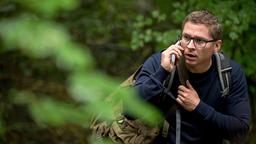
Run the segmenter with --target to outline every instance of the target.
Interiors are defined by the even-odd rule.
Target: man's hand
[[[200,99],[197,93],[190,83],[189,82],[187,79],[186,84],[187,86],[180,85],[178,88],[178,98],[177,96],[176,100],[184,109],[188,111],[192,111],[196,108],[200,101]]]
[[[177,41],[179,42],[175,42],[177,43],[170,46],[164,51],[162,52],[161,57],[161,66],[166,70],[170,72],[174,66],[173,62],[172,64],[171,61],[171,54],[174,54],[176,58],[176,62],[180,57],[184,54],[182,54],[184,50],[180,45],[180,41]]]

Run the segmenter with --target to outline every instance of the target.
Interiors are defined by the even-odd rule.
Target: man
[[[236,138],[241,139],[247,132],[249,128],[250,107],[249,104],[247,86],[245,76],[240,66],[230,59],[230,64],[232,68],[231,73],[231,83],[229,95],[225,97],[221,97],[221,89],[220,82],[218,77],[216,60],[213,54],[220,51],[222,45],[221,34],[221,27],[216,16],[207,11],[194,11],[187,16],[184,21],[182,27],[182,32],[179,41],[160,53],[152,55],[144,64],[136,82],[135,87],[142,98],[157,106],[165,115],[172,105],[177,104],[180,111],[181,123],[180,143],[210,144],[217,144],[222,143],[224,139],[232,140]],[[187,80],[185,85],[180,84],[178,76],[176,71],[172,86],[170,91],[175,98],[168,97],[171,94],[165,94],[167,95],[164,101],[160,101],[162,94],[166,88],[163,83],[181,57],[184,57],[185,65],[188,70],[189,80]],[[167,138],[167,142],[171,144],[175,143],[176,129],[176,122],[175,113],[170,113],[167,118],[170,125]],[[176,61],[174,64],[170,61],[171,55],[175,55]],[[162,143],[162,137],[156,139],[156,143]]]

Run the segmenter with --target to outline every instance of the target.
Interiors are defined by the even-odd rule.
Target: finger
[[[180,95],[184,96],[185,93],[183,91],[179,90],[178,91],[178,95]]]
[[[190,84],[189,80],[187,80],[186,83],[187,87],[190,89],[194,90],[193,86]]]
[[[183,51],[184,50],[183,47],[181,47],[180,41],[178,41],[173,45],[177,48],[178,48],[179,51]]]
[[[180,45],[180,41],[178,41],[174,44],[176,45]]]
[[[176,49],[180,50],[184,50],[183,49],[180,44],[180,41],[178,41],[174,44],[170,45],[167,49],[171,50],[176,48]]]
[[[181,45],[181,44],[180,40],[176,42],[175,45],[176,46],[178,46],[178,48],[180,51],[184,51],[184,49]]]
[[[179,97],[175,99],[177,100],[176,101],[181,105],[183,104],[183,103]]]
[[[178,95],[178,97],[183,103],[185,101],[185,97],[182,95]]]
[[[172,48],[169,52],[170,56],[172,55],[170,54],[175,54],[176,57],[180,57],[181,53],[182,55],[181,51],[176,48]]]
[[[181,84],[178,88],[178,90],[185,92],[188,92],[190,90],[188,88],[182,85]]]
[[[179,59],[182,55],[182,53],[180,49],[178,48],[180,47],[176,47],[176,48],[172,50],[176,52],[176,55]]]

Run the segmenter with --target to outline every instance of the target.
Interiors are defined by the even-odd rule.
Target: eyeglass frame
[[[193,45],[194,43],[195,48],[205,48],[207,44],[207,43],[212,42],[214,42],[218,40],[218,39],[207,40],[203,38],[195,37],[194,38],[189,36],[189,41],[184,43],[186,44],[186,47],[191,41],[192,39],[193,41]],[[204,42],[205,43],[204,46],[200,47],[199,47],[195,44],[195,40],[200,40]],[[183,38],[181,37],[184,37],[184,35],[180,35],[179,38],[180,42],[185,41],[181,39]]]

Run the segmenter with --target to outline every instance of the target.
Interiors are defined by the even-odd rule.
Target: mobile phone
[[[175,64],[176,58],[175,54],[171,54],[171,60],[170,58],[171,63]],[[178,41],[178,45],[181,45],[180,42],[179,38],[176,42],[176,45]]]
[[[171,63],[175,64],[176,57],[175,54],[171,54]]]

